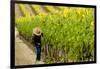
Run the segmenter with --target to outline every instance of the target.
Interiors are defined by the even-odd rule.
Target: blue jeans
[[[36,55],[36,60],[40,61],[41,55],[41,47],[40,43],[36,43],[35,45],[36,49],[37,57]]]

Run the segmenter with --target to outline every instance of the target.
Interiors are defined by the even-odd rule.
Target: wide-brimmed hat
[[[34,34],[38,36],[42,35],[41,34],[41,29],[39,27],[35,27],[34,29],[33,27],[33,34]]]

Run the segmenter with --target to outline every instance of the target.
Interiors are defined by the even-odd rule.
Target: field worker
[[[41,38],[43,35],[43,34],[40,28],[39,27],[35,27],[34,29],[33,27],[32,40],[33,41],[36,48],[36,52],[37,56],[36,57],[36,61],[40,61],[41,59]]]

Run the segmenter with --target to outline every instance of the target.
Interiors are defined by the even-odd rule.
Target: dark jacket
[[[41,35],[39,36],[34,35],[32,38],[32,41],[34,41],[34,43],[41,43]]]
[[[32,41],[34,41],[34,43],[41,43],[41,37],[43,36],[43,32],[40,36],[38,36],[34,34],[32,37]]]

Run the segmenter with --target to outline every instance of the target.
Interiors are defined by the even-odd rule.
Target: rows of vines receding
[[[94,61],[94,37],[95,39],[94,32],[94,10],[93,8],[71,7],[56,6],[40,5],[29,5],[32,10],[36,12],[36,15],[30,15],[29,11],[25,7],[26,4],[18,4],[19,7],[21,12],[22,12],[24,16],[15,18],[16,22],[16,27],[17,27],[20,34],[22,36],[28,41],[31,42],[32,32],[33,28],[38,26],[39,27],[41,28],[44,34],[43,38],[41,39],[42,43],[42,58],[44,62],[49,63],[60,63],[67,62],[65,63],[72,62],[81,62],[90,61]]]

